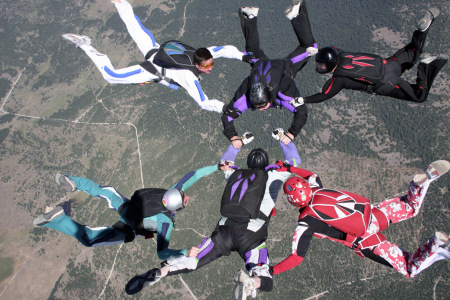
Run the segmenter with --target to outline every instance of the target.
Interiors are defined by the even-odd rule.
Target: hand
[[[294,138],[294,136],[290,133],[289,132],[287,133],[281,137],[280,141],[285,145],[289,144]]]
[[[199,248],[195,247],[191,247],[191,248],[187,250],[186,255],[188,257],[195,257],[199,254],[200,250]]]
[[[295,98],[288,103],[290,104],[296,108],[302,105],[304,105],[304,98],[302,97],[299,97]]]
[[[234,148],[240,148],[244,145],[243,144],[241,140],[238,136],[233,136],[231,139],[231,144],[232,144]]]

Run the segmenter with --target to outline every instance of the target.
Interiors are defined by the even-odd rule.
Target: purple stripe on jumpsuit
[[[210,242],[208,246],[197,255],[197,260],[199,260],[203,257],[209,253],[214,246],[214,242],[209,238],[207,238],[203,241],[205,242],[205,240],[210,240]]]

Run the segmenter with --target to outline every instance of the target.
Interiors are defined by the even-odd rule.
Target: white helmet
[[[164,193],[162,200],[163,205],[169,210],[172,211],[177,211],[182,209],[183,207],[183,196],[184,196],[183,192],[175,188],[172,188]]]

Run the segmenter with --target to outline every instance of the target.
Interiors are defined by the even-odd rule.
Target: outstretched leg
[[[413,277],[437,261],[450,258],[450,252],[446,244],[448,241],[448,235],[438,232],[432,237],[431,237],[427,243],[417,249],[416,252],[412,253],[405,251],[395,244],[385,241],[380,244],[374,249],[373,253],[381,257],[389,263],[396,270],[407,277]]]
[[[70,33],[68,34],[63,34],[64,38],[74,43],[79,48],[83,50],[94,63],[106,81],[112,84],[139,84],[158,79],[158,77],[148,72],[139,65],[137,65],[121,69],[115,69],[107,55],[98,52],[95,48],[91,46],[91,39],[88,37]]]
[[[269,59],[260,48],[260,42],[259,35],[257,27],[257,17],[259,9],[258,7],[241,7],[239,10],[239,14],[241,25],[245,40],[245,48],[246,52],[250,53],[251,52],[255,58],[260,59]]]
[[[211,238],[205,238],[199,247],[200,251],[196,257],[188,257],[183,255],[173,256],[166,260],[161,268],[155,268],[145,273],[133,277],[127,284],[125,289],[126,293],[131,295],[140,292],[145,287],[149,285],[153,285],[158,282],[161,278],[182,273],[186,273],[194,271],[207,264],[219,258],[223,255],[217,245],[213,242]]]
[[[430,184],[446,173],[450,170],[450,162],[443,160],[439,160],[432,163],[423,171],[413,177],[413,181],[409,185],[408,194],[401,197],[398,197],[384,201],[376,205],[387,217],[390,223],[396,223],[413,217],[418,214]]]
[[[120,17],[125,24],[130,35],[134,41],[137,45],[144,57],[152,48],[159,48],[159,44],[155,40],[153,34],[146,28],[142,24],[139,18],[134,14],[133,9],[130,3],[125,0],[113,0]]]
[[[76,222],[69,216],[64,213],[64,209],[62,205],[57,205],[55,208],[37,217],[34,221],[34,225],[37,227],[45,227],[50,228],[71,236],[78,240],[82,244],[87,247],[116,244],[117,243],[123,243],[126,235],[115,230],[111,227],[105,227],[91,228],[85,225],[82,225]]]
[[[306,4],[306,0],[301,0],[296,4],[290,7],[286,11],[286,17],[291,20],[291,24],[299,42],[299,46],[290,54],[288,55],[287,59],[289,59],[293,66],[293,77],[304,67],[309,59],[309,56],[313,55],[317,53],[317,44],[313,36],[309,20]]]

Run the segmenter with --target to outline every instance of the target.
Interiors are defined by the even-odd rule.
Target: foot
[[[442,241],[442,245],[439,247],[446,249],[444,250],[450,251],[450,240],[448,234],[447,234],[444,232],[436,232],[435,234],[438,240],[439,239],[441,243]]]
[[[254,135],[250,132],[245,132],[241,138],[242,142],[244,145],[248,144],[252,141],[254,140]]]
[[[61,186],[64,189],[69,192],[73,192],[77,190],[77,186],[75,182],[66,175],[61,173],[57,173],[55,179],[57,184]]]
[[[419,20],[418,29],[423,32],[429,29],[429,28],[434,20],[438,16],[440,12],[439,9],[435,8],[429,8],[431,9],[427,10],[423,18]]]
[[[303,0],[299,1],[294,1],[292,6],[288,7],[285,11],[285,16],[290,20],[291,20],[297,16],[300,12],[300,7],[302,3]],[[295,3],[297,4],[294,4]]]
[[[253,19],[251,18],[257,17],[259,11],[259,7],[242,7],[239,9],[239,13],[243,15],[244,17],[248,19]]]
[[[160,269],[156,268],[155,268],[143,274],[139,275],[137,275],[130,280],[127,284],[125,288],[126,293],[130,295],[131,295],[135,294],[139,292],[145,287],[149,285],[153,285],[158,282],[161,278],[161,273]]]
[[[413,181],[417,186],[421,187],[432,182],[436,180],[441,176],[448,172],[450,169],[450,162],[445,160],[439,160],[434,162],[433,162],[423,171],[417,174],[413,177]]]
[[[70,41],[76,45],[76,47],[79,47],[83,45],[91,45],[91,38],[90,38],[87,36],[83,36],[75,34],[69,33],[67,34],[63,34],[62,37]]]
[[[62,206],[58,205],[54,208],[51,207],[47,207],[44,213],[36,218],[33,223],[34,227],[39,227],[44,225],[48,223],[58,217],[63,215],[64,214],[64,210]]]
[[[275,140],[280,141],[281,138],[284,134],[284,130],[281,128],[277,128],[279,129],[275,129],[272,133],[272,136]]]
[[[234,274],[233,281],[235,284],[235,288],[234,286],[232,298],[238,300],[245,300],[248,296],[252,296],[252,298],[256,298],[256,289],[255,284],[252,278],[245,272],[241,269],[240,269]]]

